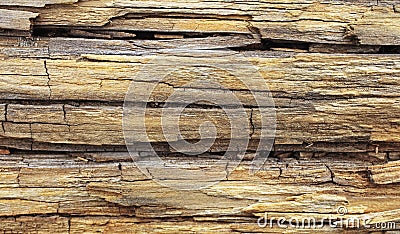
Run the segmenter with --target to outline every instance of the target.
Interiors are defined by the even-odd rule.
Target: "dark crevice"
[[[387,45],[385,46],[381,46],[381,48],[379,50],[379,54],[400,54],[400,45]]]
[[[307,42],[295,41],[277,40],[273,40],[265,39],[263,41],[262,39],[263,46],[263,50],[270,50],[274,48],[284,48],[300,50],[304,50],[308,51],[311,43]]]
[[[129,151],[98,151],[100,150],[94,151],[67,151],[47,150],[22,150],[10,148],[10,152],[14,155],[63,155],[68,156],[83,153],[126,153]]]
[[[230,36],[236,34],[229,33],[225,33],[185,32],[176,32],[154,31],[147,31],[125,30],[110,30],[98,27],[52,27],[34,26],[32,32],[32,37],[68,37],[77,38],[100,39],[107,39],[130,40],[135,39],[140,40],[169,40],[164,38],[159,39],[154,36],[158,34],[167,35],[181,35],[185,38],[203,38],[219,36]]]
[[[75,38],[121,40],[128,40],[134,43],[137,40],[168,40],[179,39],[172,36],[181,36],[182,39],[189,38],[206,38],[218,36],[227,36],[240,35],[238,34],[226,33],[184,32],[147,31],[123,30],[111,30],[98,27],[65,27],[34,26],[32,32],[32,37],[66,37]],[[274,39],[260,39],[260,43],[249,44],[241,46],[225,47],[235,51],[271,51],[281,49],[296,50],[314,52],[310,47],[316,45],[320,47],[316,52],[325,53],[338,53],[337,50],[342,54],[352,54],[356,53],[363,54],[400,54],[400,46],[396,45],[386,45],[380,46],[364,45],[360,45],[358,38],[349,32],[346,38],[350,39],[350,44],[323,44],[301,41]],[[249,24],[249,29],[252,34],[239,34],[242,35],[247,35],[250,37],[256,37],[261,38],[260,32],[254,27]],[[171,38],[157,38],[156,35],[171,35]],[[377,47],[375,49],[371,47]]]
[[[176,19],[195,19],[199,20],[206,19],[217,20],[215,19],[222,20],[237,21],[252,20],[253,16],[249,14],[250,15],[231,14],[227,15],[211,14],[206,14],[184,13],[166,13],[159,12],[155,13],[130,13],[124,15],[124,16],[113,18],[116,19],[120,20],[129,19],[147,19],[151,18]]]
[[[231,50],[239,52],[246,51],[262,51],[267,50],[263,45],[262,43],[258,43],[254,44],[251,44],[243,46],[233,47],[226,47]]]
[[[51,100],[52,92],[51,86],[50,83],[51,79],[50,81],[50,75],[48,71],[47,65],[47,61],[45,59],[44,61],[44,66],[46,74],[48,79],[46,85],[48,86],[49,92],[49,98],[47,99]]]
[[[17,149],[12,146],[8,147],[4,145],[13,155],[37,155],[41,154],[46,155],[63,155],[68,156],[79,155],[86,158],[88,158],[82,154],[103,153],[116,153],[127,154],[128,152],[126,146],[120,146],[106,145],[100,146],[84,145],[53,144],[49,143],[44,145],[41,150],[23,149]],[[364,160],[372,162],[375,162],[375,159],[365,156],[367,152],[372,152],[367,147],[363,151],[356,152],[328,153],[340,146],[346,145],[350,146],[360,143],[329,143],[331,144],[326,143],[315,143],[316,149],[310,149],[315,152],[327,152],[327,154],[319,157],[319,160],[323,158],[328,160],[334,158],[337,160]],[[280,149],[276,151],[271,151],[269,158],[277,160],[281,162],[288,158],[299,160],[299,156],[295,153],[298,151],[305,151],[299,146],[294,145],[289,147],[286,144],[285,149]],[[151,144],[156,153],[161,157],[184,158],[190,159],[192,156],[172,151],[167,142],[159,142]],[[199,155],[193,158],[220,159],[226,152],[227,147],[219,147],[217,141],[217,149],[213,149],[213,146],[208,152]],[[390,148],[385,149],[385,151],[390,152],[394,151],[397,152],[398,146],[392,145],[390,146],[397,148],[394,150]],[[255,153],[255,149],[248,149],[246,153],[251,154]],[[245,156],[245,161],[254,159],[254,158]],[[252,139],[250,144],[256,143],[258,144],[256,139]],[[283,146],[274,145],[274,148],[280,148]],[[136,151],[145,153],[145,151]],[[95,161],[93,158],[91,161]]]
[[[133,106],[152,108],[163,108],[167,105],[172,108],[175,107],[180,107],[184,106],[188,108],[199,109],[243,108],[242,107],[249,109],[262,107],[269,108],[267,107],[285,108],[298,108],[301,106],[295,105],[291,105],[289,99],[287,95],[281,95],[275,92],[272,97],[279,98],[288,99],[288,103],[286,104],[275,105],[271,104],[262,106],[247,105],[219,104],[214,104],[209,102],[191,103],[152,102],[142,103],[144,102],[132,102],[126,101],[125,104]],[[61,105],[64,113],[64,120],[66,120],[66,106],[77,107],[94,107],[98,106],[119,107],[124,107],[124,101],[113,101],[91,100],[35,100],[13,99],[15,100],[7,99],[0,99],[0,103],[6,104],[5,122],[7,122],[7,108],[9,104],[36,106]],[[367,98],[382,97],[380,96],[371,95],[355,96],[351,95],[347,96],[327,96],[315,94],[296,98],[306,104],[306,101],[323,100],[327,101],[332,100],[347,100],[355,98]],[[389,98],[396,98],[396,96],[388,97]]]
[[[65,105],[62,106],[63,114],[63,119],[66,124],[67,122],[67,116],[66,118],[67,114],[65,109]]]
[[[330,173],[331,181],[329,181],[335,184],[334,177],[335,179],[335,176],[333,172],[330,168],[330,166],[329,168],[326,164],[325,166],[329,172]]]
[[[372,175],[372,171],[369,169],[367,169],[367,176],[368,180],[371,184],[375,184],[375,182]]]
[[[255,125],[253,121],[253,114],[254,110],[252,108],[251,111],[249,120],[251,127],[251,132],[249,137],[252,138],[253,134],[254,136],[255,130]]]
[[[6,123],[8,120],[8,108],[9,104],[5,104],[4,115],[4,119]]]
[[[237,51],[272,51],[280,49],[288,49],[288,51],[293,50],[298,50],[308,52],[325,53],[336,54],[334,53],[347,54],[400,54],[400,45],[360,45],[359,43],[349,44],[329,44],[313,43],[301,41],[275,40],[277,39],[262,39],[262,43],[258,44],[253,44],[240,47],[231,48],[232,50]]]
[[[120,101],[112,101],[90,100],[70,100],[66,99],[60,100],[39,100],[13,99],[0,99],[0,103],[6,103],[6,105],[10,104],[31,105],[57,105],[57,104],[66,106],[67,105],[74,106],[72,107],[89,106],[94,106],[105,105],[105,104],[109,106],[122,106],[124,102]]]

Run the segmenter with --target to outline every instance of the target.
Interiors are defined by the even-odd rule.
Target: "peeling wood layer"
[[[32,227],[34,231],[39,227],[50,230],[57,228],[75,230],[105,228],[109,231],[114,227],[116,232],[127,232],[132,233],[138,230],[152,230],[158,221],[159,228],[176,227],[185,230],[195,229],[208,222],[217,229],[222,228],[227,231],[247,232],[262,231],[257,225],[257,219],[266,212],[272,217],[314,217],[320,221],[324,216],[341,217],[336,212],[336,207],[345,206],[348,211],[345,217],[370,217],[372,223],[396,220],[400,209],[397,200],[399,188],[397,184],[382,188],[376,187],[369,176],[368,170],[377,170],[370,162],[363,162],[356,158],[343,160],[326,159],[305,161],[292,159],[285,159],[281,161],[268,160],[263,169],[253,176],[248,174],[248,165],[244,162],[225,181],[204,190],[184,192],[162,187],[146,177],[130,162],[121,162],[117,159],[126,156],[116,153],[110,162],[89,162],[76,155],[17,154],[2,157],[0,203],[11,208],[12,213],[7,209],[0,210],[1,230],[9,230],[20,222],[24,225],[35,223],[40,226]],[[177,219],[183,221],[184,225],[174,226]],[[203,160],[198,160],[199,166],[207,162]],[[8,218],[12,214],[16,219]],[[175,197],[183,197],[179,201]],[[34,216],[39,213],[44,215]]]
[[[210,33],[246,34],[265,39],[286,40],[319,43],[348,44],[377,45],[397,45],[399,40],[398,31],[400,19],[395,3],[380,1],[372,3],[367,1],[356,4],[343,1],[329,1],[322,3],[311,1],[287,1],[282,3],[253,1],[247,2],[230,2],[218,1],[214,2],[200,1],[180,2],[171,0],[162,2],[150,1],[94,1],[59,0],[55,1],[7,1],[2,3],[3,6],[39,7],[30,15],[20,12],[15,12],[7,17],[7,10],[3,10],[2,16],[13,20],[0,25],[0,28],[29,32],[32,27],[37,29],[46,28],[53,28],[68,29],[71,36],[77,33],[81,36],[103,38],[102,33],[92,31],[108,30],[121,37],[135,37],[135,32],[157,32],[185,34],[187,35],[195,33],[199,34]],[[39,17],[31,23],[29,19]]]

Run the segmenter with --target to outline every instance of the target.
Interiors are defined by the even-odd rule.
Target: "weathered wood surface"
[[[400,229],[400,58],[400,4],[396,1],[317,1],[311,0],[291,1],[202,1],[48,0],[3,0],[0,5],[0,230],[6,233],[38,232],[43,233],[168,233],[187,232],[280,233],[284,232],[317,233],[397,233]],[[202,61],[211,65],[219,63],[223,58],[209,55],[209,51],[225,53],[224,49],[230,49],[257,69],[267,84],[275,103],[277,122],[276,138],[270,156],[260,171],[252,175],[247,172],[256,150],[261,128],[259,108],[273,108],[269,105],[259,106],[246,88],[233,77],[220,73],[219,81],[233,92],[243,104],[247,117],[240,130],[250,136],[249,150],[240,166],[219,183],[198,191],[179,191],[163,187],[147,177],[136,167],[126,149],[122,128],[123,101],[131,81],[154,83],[156,79],[138,80],[137,75],[144,66],[152,65],[154,58],[165,56],[165,51],[200,50],[207,57]],[[185,82],[196,76],[183,68],[176,74],[159,83],[147,104],[147,130],[155,150],[169,160],[188,165],[194,170],[208,167],[226,151],[230,141],[229,121],[222,110],[211,105],[199,104],[187,107],[180,123],[186,139],[199,140],[199,124],[210,119],[218,128],[217,140],[210,150],[196,157],[189,157],[176,152],[165,140],[161,127],[160,114],[164,103],[171,93],[184,90],[188,96],[212,90],[214,96],[225,91],[208,86],[185,87]],[[268,217],[313,218],[324,225],[317,229],[279,228],[275,220],[274,227],[260,228],[256,221],[267,213]],[[371,219],[371,227],[360,229],[348,227],[334,228],[325,220],[329,217]],[[137,144],[137,155],[149,156],[148,149]],[[381,229],[376,226],[384,222],[397,225]],[[159,171],[167,180],[174,177],[164,171]],[[337,212],[342,206],[348,211],[343,216]],[[186,55],[181,59],[190,61],[194,58]],[[223,104],[229,106],[233,101],[228,99]],[[267,90],[257,90],[268,95]]]
[[[281,144],[300,144],[318,142],[400,142],[399,117],[400,105],[398,79],[400,61],[393,55],[334,55],[312,54],[293,54],[287,57],[266,56],[262,53],[248,58],[258,67],[274,98],[277,115],[277,128],[276,143]],[[96,145],[124,145],[122,130],[122,108],[121,104],[131,82],[142,66],[151,61],[151,57],[83,55],[89,60],[16,59],[12,58],[1,61],[4,65],[0,98],[5,101],[2,107],[2,137],[28,139],[34,142]],[[249,117],[247,125],[253,139],[258,139],[261,126],[257,105],[249,92],[237,83],[234,77],[221,77],[221,84],[234,91],[243,105],[248,106],[247,113]],[[220,139],[229,139],[230,131],[224,127],[229,122],[222,109],[205,110],[189,108],[187,112],[196,117],[183,119],[182,127],[188,129],[187,139],[198,139],[197,124],[207,115],[213,115],[216,126],[222,126]],[[166,102],[167,97],[184,85],[181,81],[167,78],[166,83],[159,84],[148,102],[161,103]],[[148,108],[148,114],[153,121],[148,123],[151,141],[163,142],[160,118],[161,108]],[[36,100],[38,104],[7,104],[7,100]],[[184,88],[189,95],[214,87],[193,87],[190,89]],[[71,102],[93,102],[74,106]],[[64,101],[64,104],[48,104],[47,101],[54,102]],[[193,78],[189,73],[183,80]],[[153,82],[150,78],[146,80],[139,82]],[[218,90],[213,90],[214,94],[218,95]],[[108,102],[116,103],[109,106]],[[213,60],[208,59],[211,65]],[[226,100],[226,105],[231,104]],[[267,106],[261,108],[272,108]]]
[[[133,31],[167,33],[221,33],[246,34],[267,39],[292,40],[319,43],[330,43],[349,44],[358,43],[368,45],[397,45],[399,41],[399,22],[398,7],[395,1],[361,1],[357,2],[337,1],[326,1],[322,3],[307,0],[278,2],[270,1],[255,1],[237,2],[215,1],[187,1],[183,2],[172,0],[159,2],[155,1],[131,1],[97,0],[77,2],[72,0],[62,1],[5,1],[0,4],[4,6],[23,7],[38,7],[31,10],[38,13],[28,15],[22,12],[17,11],[12,15],[13,23],[8,23],[9,15],[5,12],[1,14],[2,19],[6,20],[4,25],[0,25],[1,29],[12,29],[18,31],[28,31],[32,27],[45,28],[60,27],[69,30],[76,28],[80,30],[71,32],[75,34],[95,36],[103,34],[95,32],[104,30],[117,31]],[[35,19],[32,24],[29,19]]]
[[[253,176],[248,175],[246,162],[239,167],[224,181],[212,187],[199,191],[178,191],[162,187],[143,175],[130,161],[129,155],[121,153],[89,153],[84,154],[56,154],[50,155],[30,154],[15,154],[3,157],[1,191],[3,207],[0,214],[18,216],[16,222],[24,222],[26,226],[31,222],[46,226],[49,220],[57,220],[57,224],[66,231],[77,232],[84,225],[89,225],[85,231],[103,228],[111,232],[134,232],[158,227],[162,232],[174,227],[173,222],[180,220],[188,225],[176,225],[175,230],[196,230],[209,222],[211,227],[222,228],[227,231],[250,232],[264,230],[256,226],[256,217],[266,212],[274,216],[300,217],[315,214],[317,219],[329,215],[338,216],[335,209],[341,206],[347,206],[349,216],[356,216],[360,214],[373,218],[371,223],[396,220],[400,209],[398,201],[399,191],[396,181],[389,182],[390,187],[376,187],[380,182],[375,182],[375,176],[383,169],[359,157],[338,159],[334,156],[309,160],[283,159],[279,161],[271,158],[264,168]],[[37,213],[45,216],[34,218]],[[2,223],[7,224],[6,217]],[[267,229],[263,231],[275,231]]]

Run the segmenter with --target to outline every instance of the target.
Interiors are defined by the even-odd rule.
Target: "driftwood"
[[[184,1],[72,0],[3,0],[0,4],[0,188],[0,230],[6,233],[90,233],[94,232],[123,233],[231,232],[235,233],[276,232],[362,232],[386,231],[394,234],[400,230],[400,60],[400,4],[392,0],[366,1],[332,0],[322,1],[213,1],[191,0]],[[210,187],[194,191],[181,191],[161,186],[140,171],[127,151],[122,127],[124,98],[132,81],[157,83],[156,79],[136,80],[141,67],[154,63],[154,57],[163,58],[165,51],[196,51],[209,66],[217,65],[226,49],[249,62],[267,83],[268,89],[256,90],[262,94],[273,96],[274,106],[256,103],[250,90],[226,74],[219,81],[236,95],[242,104],[247,117],[239,130],[250,136],[250,141],[244,160],[220,182]],[[186,140],[200,140],[199,127],[204,120],[209,120],[217,126],[218,133],[216,141],[208,151],[194,157],[183,155],[172,148],[163,136],[160,116],[165,102],[173,92],[184,90],[188,96],[211,90],[215,96],[224,94],[223,89],[208,85],[186,88],[183,84],[192,76],[184,70],[158,84],[147,103],[146,121],[148,134],[155,151],[169,160],[200,169],[213,163],[226,151],[231,139],[229,120],[222,109],[206,103],[189,105],[180,121]],[[255,157],[262,128],[260,110],[276,110],[276,135],[271,153],[262,168],[254,174],[248,174],[251,161]],[[312,217],[322,226],[317,229],[288,227],[282,229],[272,217],[306,219]],[[333,228],[325,217],[369,220],[369,226],[355,227],[348,224]],[[256,223],[267,215],[273,226],[261,227]],[[142,157],[153,154],[138,144],[136,153]],[[184,61],[193,61],[189,53],[179,57]],[[232,100],[226,99],[223,104],[229,106]],[[191,104],[183,99],[180,105]],[[252,76],[242,78],[251,82]]]

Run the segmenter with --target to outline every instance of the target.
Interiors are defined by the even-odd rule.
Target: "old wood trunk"
[[[397,0],[360,1],[340,0],[224,1],[184,0],[1,0],[0,8],[0,230],[6,233],[197,233],[312,232],[325,233],[358,232],[397,233],[400,229],[400,4]],[[140,170],[131,155],[148,156],[155,153],[139,146],[129,154],[123,127],[124,100],[132,81],[147,83],[156,87],[145,104],[148,140],[159,155],[197,170],[206,168],[227,151],[234,130],[248,135],[249,143],[243,161],[218,183],[199,190],[178,190],[162,186]],[[228,74],[214,74],[223,88],[208,83],[187,87],[184,83],[197,77],[183,66],[161,82],[150,76],[144,80],[137,78],[142,68],[170,59],[166,53],[179,53],[173,56],[189,64],[199,55],[208,66],[217,66],[223,61],[239,67],[244,60],[257,71],[269,88],[255,91],[273,99],[274,106],[260,104],[252,96],[252,91]],[[177,136],[163,134],[163,128],[174,128],[172,121],[162,124],[162,110],[178,111],[178,107],[164,105],[174,92],[184,93],[187,97],[202,95],[207,91],[232,108],[233,99],[223,98],[227,89],[237,97],[246,116],[240,128],[229,128],[230,121],[223,109],[209,103],[193,103],[183,98],[177,105],[187,106],[178,124],[185,140],[200,141],[199,125],[206,120],[214,123],[218,131],[212,147],[198,155],[188,156],[170,146],[167,141]],[[272,148],[266,161],[257,172],[249,175],[249,169],[263,136],[262,109],[276,113],[276,132]],[[315,219],[317,227],[291,227],[291,220]],[[237,61],[221,57],[225,52],[243,59]],[[250,75],[241,77],[242,82],[255,81]],[[359,226],[348,224],[349,219],[362,221]],[[334,221],[346,220],[341,224],[328,222],[329,217]],[[265,219],[269,222],[267,226],[258,225]],[[160,171],[161,175],[169,177],[168,171]],[[162,69],[156,74],[165,76]],[[143,123],[139,118],[134,123]]]

